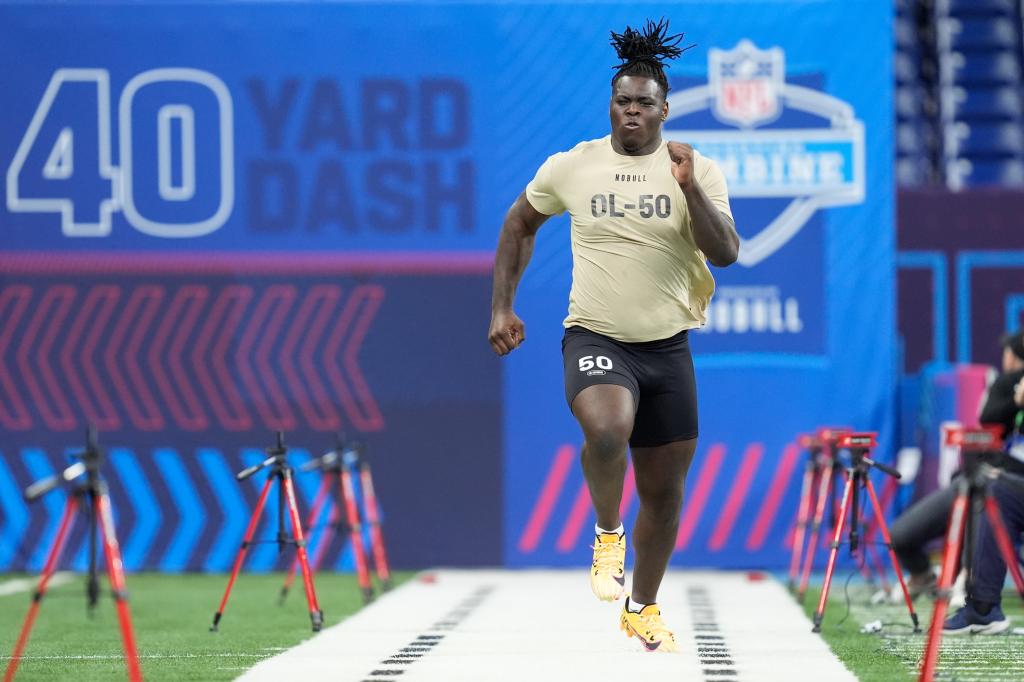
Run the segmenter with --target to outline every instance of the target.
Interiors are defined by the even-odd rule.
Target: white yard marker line
[[[632,678],[662,680],[730,680],[740,682],[855,681],[819,636],[811,634],[811,623],[780,584],[771,580],[750,581],[744,573],[672,572],[666,578],[659,601],[667,624],[675,631],[682,651],[678,654],[649,654],[617,629],[621,603],[598,603],[590,593],[586,571],[441,571],[407,584],[339,624],[288,651],[260,662],[240,678],[245,681],[291,679],[366,682],[388,678],[411,682],[505,682]]]
[[[0,582],[0,597],[26,592],[34,590],[38,582],[38,578],[19,578]],[[70,582],[74,574],[70,572],[61,571],[54,573],[49,582],[47,587],[52,588]]]

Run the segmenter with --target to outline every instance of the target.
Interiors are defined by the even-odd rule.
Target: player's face
[[[610,104],[610,118],[613,137],[627,153],[644,154],[654,152],[661,140],[661,125],[667,113],[667,104],[656,81],[650,78],[639,76],[623,76],[617,80],[613,88]]]

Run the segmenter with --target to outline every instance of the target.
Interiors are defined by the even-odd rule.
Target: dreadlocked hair
[[[611,82],[613,87],[620,77],[627,75],[648,77],[656,81],[666,96],[670,89],[664,70],[665,62],[679,57],[684,51],[694,47],[694,44],[681,49],[678,45],[684,37],[683,33],[668,36],[668,20],[662,18],[656,23],[648,18],[642,31],[628,26],[622,33],[611,32],[611,44],[615,49],[621,63],[612,67],[616,70]]]

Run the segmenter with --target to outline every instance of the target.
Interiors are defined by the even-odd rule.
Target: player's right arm
[[[495,257],[491,321],[488,336],[489,343],[498,355],[506,355],[525,341],[525,328],[522,320],[512,311],[516,288],[532,254],[535,236],[539,228],[550,216],[540,212],[531,205],[524,191],[516,200],[506,214],[500,234]]]

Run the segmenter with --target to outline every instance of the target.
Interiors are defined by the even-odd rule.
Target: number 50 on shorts
[[[588,355],[580,358],[578,362],[579,366],[579,371],[583,372],[593,369],[595,366],[600,369],[608,370],[612,369],[613,365],[611,359],[605,356],[598,356]]]

